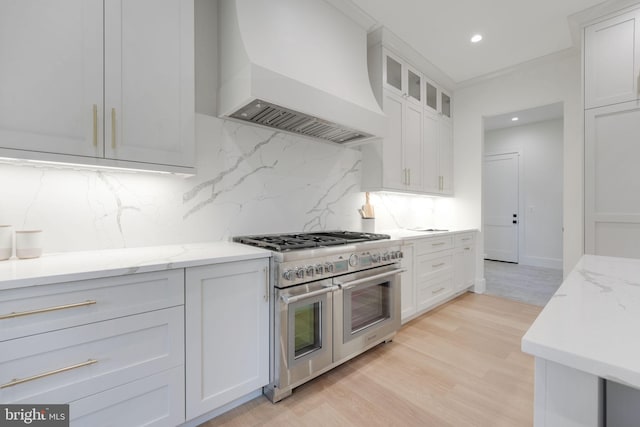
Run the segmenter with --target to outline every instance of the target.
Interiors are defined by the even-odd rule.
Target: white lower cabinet
[[[401,275],[401,316],[402,322],[404,322],[416,314],[415,283],[413,263],[414,255],[414,248],[413,244],[404,244],[402,247],[403,257],[401,263],[402,268],[408,270]]]
[[[186,269],[186,418],[189,420],[219,408],[266,385],[269,378],[269,268],[268,259],[262,259],[190,268]]]
[[[475,232],[441,235],[412,240],[403,246],[404,257],[402,266],[410,270],[402,275],[402,322],[404,323],[426,312],[458,295],[473,285],[475,273],[475,252],[474,248]]]
[[[45,285],[0,291],[0,331],[14,331],[0,334],[0,403],[66,403],[70,405],[71,425],[171,426],[184,422],[184,279],[183,269],[162,272],[134,274],[109,278]]]
[[[455,240],[454,259],[454,289],[456,292],[468,289],[475,284],[475,233],[464,233],[456,236]]]

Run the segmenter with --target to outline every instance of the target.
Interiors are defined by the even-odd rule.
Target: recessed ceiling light
[[[470,40],[471,40],[472,43],[476,43],[480,42],[483,38],[482,35],[478,34],[476,34],[472,36]]]
[[[515,121],[514,122],[519,120],[519,118],[517,117],[513,117],[512,116],[511,121]]]

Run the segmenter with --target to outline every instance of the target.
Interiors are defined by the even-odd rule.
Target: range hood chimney
[[[323,0],[220,0],[219,18],[220,38],[220,89],[218,93],[218,115],[337,143],[354,142],[385,135],[386,119],[374,97],[368,77],[366,31],[341,12]]]

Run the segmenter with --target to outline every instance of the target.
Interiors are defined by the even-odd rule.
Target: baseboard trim
[[[480,294],[481,294],[485,293],[486,289],[486,280],[483,278],[476,278],[474,285],[471,290],[475,293]]]

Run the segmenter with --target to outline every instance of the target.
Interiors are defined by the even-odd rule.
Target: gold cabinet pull
[[[69,304],[57,306],[44,308],[32,310],[20,312],[13,312],[8,314],[0,315],[0,320],[8,319],[13,318],[30,315],[44,313],[61,310],[79,307],[91,305],[96,304],[96,300],[88,300],[83,302]]]
[[[269,269],[266,267],[264,267],[265,281],[265,292],[264,299],[267,303],[269,300],[270,291],[269,280]]]
[[[432,291],[432,294],[436,294],[441,292],[445,290],[445,288],[443,287],[440,288]]]
[[[93,146],[97,148],[98,142],[98,111],[97,104],[93,104],[92,110],[93,120]]]
[[[87,361],[73,365],[58,369],[24,378],[18,379],[14,379],[7,383],[0,385],[0,389],[4,389],[28,382],[32,381],[64,372],[94,364],[98,362],[98,360],[92,359],[88,359]]]
[[[442,262],[437,264],[432,264],[432,268],[436,268],[446,265],[444,264],[446,263]]]
[[[445,244],[445,242],[440,242],[436,243],[432,243],[432,246],[440,246]]]
[[[111,145],[112,149],[116,149],[116,112],[115,108],[111,108]]]

